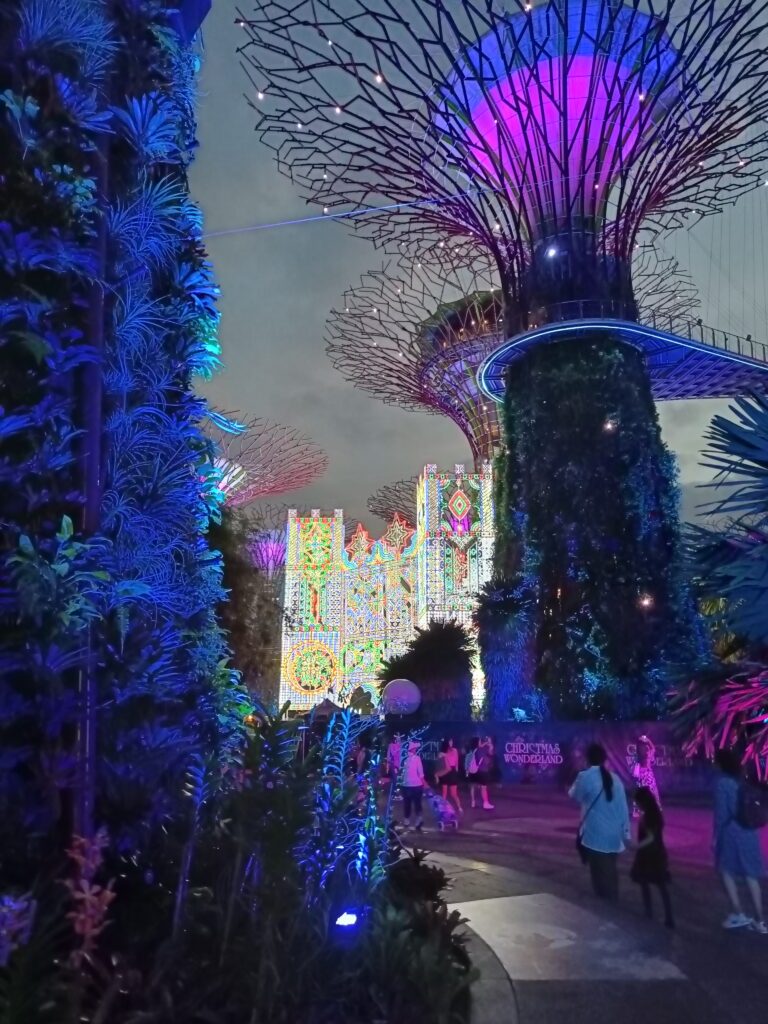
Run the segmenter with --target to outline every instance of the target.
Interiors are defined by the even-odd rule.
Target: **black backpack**
[[[737,797],[737,804],[735,818],[737,824],[746,829],[755,830],[763,828],[768,822],[768,786],[749,781],[742,781],[739,786]]]

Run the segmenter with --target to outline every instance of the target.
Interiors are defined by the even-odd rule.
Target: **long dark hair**
[[[591,743],[587,750],[587,760],[589,765],[600,768],[603,789],[605,792],[607,801],[611,802],[613,798],[613,792],[614,782],[613,777],[609,771],[605,768],[605,762],[607,758],[607,754],[603,746],[598,743]]]

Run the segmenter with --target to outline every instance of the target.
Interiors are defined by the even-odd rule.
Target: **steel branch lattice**
[[[219,486],[232,506],[245,506],[256,500],[298,489],[311,483],[325,472],[328,462],[327,455],[308,437],[293,427],[279,424],[260,418],[242,421],[238,412],[225,414],[233,422],[245,422],[245,429],[239,433],[232,433],[222,429],[214,421],[208,425],[207,432],[217,447],[215,463],[222,473]]]
[[[477,469],[493,457],[501,438],[497,407],[482,394],[477,382],[477,370],[504,338],[499,280],[491,261],[476,258],[471,266],[460,266],[453,257],[429,254],[410,262],[403,258],[362,276],[360,285],[345,294],[343,307],[332,312],[327,323],[328,353],[335,367],[357,387],[392,405],[449,416],[466,435]],[[693,318],[699,301],[693,284],[674,259],[661,256],[651,244],[636,247],[633,258],[633,281],[641,322],[684,323]]]
[[[357,225],[381,243],[431,230],[444,239],[468,240],[492,256],[499,270],[509,330],[524,330],[553,304],[591,299],[616,302],[623,317],[636,313],[628,269],[640,227],[671,228],[715,212],[762,183],[768,151],[768,61],[764,42],[768,7],[762,0],[735,0],[719,6],[714,0],[540,0],[510,0],[506,9],[489,0],[302,0],[266,0],[250,18],[240,17],[247,38],[239,51],[252,83],[260,137],[274,149],[280,168],[301,186],[307,198],[332,213],[361,209]]]
[[[417,496],[419,476],[409,478],[383,486],[370,496],[367,503],[368,510],[373,514],[388,523],[392,522],[397,514],[410,528],[415,528],[417,521]]]
[[[327,324],[328,352],[335,367],[352,383],[388,403],[448,416],[459,426],[469,443],[476,466],[491,458],[500,438],[496,406],[480,395],[475,376],[482,362],[497,346],[502,323],[501,295],[495,285],[489,262],[477,260],[474,267],[455,267],[447,260],[443,264],[418,262],[409,266],[402,260],[362,275],[360,285],[344,294],[344,307],[331,313]]]

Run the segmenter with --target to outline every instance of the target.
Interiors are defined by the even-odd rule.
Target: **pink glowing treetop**
[[[410,478],[402,480],[383,486],[369,497],[367,504],[368,510],[374,515],[388,523],[393,522],[396,516],[412,530],[417,526],[417,506],[418,475]]]
[[[296,490],[313,482],[325,472],[328,462],[326,454],[308,437],[295,428],[256,418],[243,422],[237,412],[217,415],[205,430],[216,446],[215,464],[221,475],[218,485],[229,505],[240,508],[260,499]]]
[[[284,574],[287,546],[288,505],[266,505],[253,511],[251,520],[253,525],[249,548],[254,565],[271,581],[281,582]]]
[[[765,0],[654,0],[512,0],[503,8],[489,0],[348,0],[265,0],[250,18],[239,18],[245,36],[240,50],[253,84],[252,103],[259,113],[258,133],[275,150],[279,165],[328,216],[344,216],[381,243],[433,232],[435,245],[467,240],[496,260],[505,308],[507,336],[546,321],[592,316],[637,317],[629,265],[641,228],[668,229],[713,213],[764,182],[768,153],[768,63],[762,34],[768,24]]]

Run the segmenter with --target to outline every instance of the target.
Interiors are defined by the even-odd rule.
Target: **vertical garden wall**
[[[200,213],[188,196],[187,171],[196,146],[193,101],[197,60],[179,16],[157,0],[111,3],[100,0],[14,0],[2,6],[0,66],[0,473],[2,680],[0,684],[0,838],[6,870],[29,876],[70,834],[106,825],[114,849],[133,854],[137,867],[157,832],[178,811],[185,771],[195,759],[217,761],[238,738],[242,711],[213,609],[222,596],[220,560],[204,537],[221,499],[201,425],[206,405],[194,392],[195,377],[210,375],[218,366],[216,289],[202,246]]]

